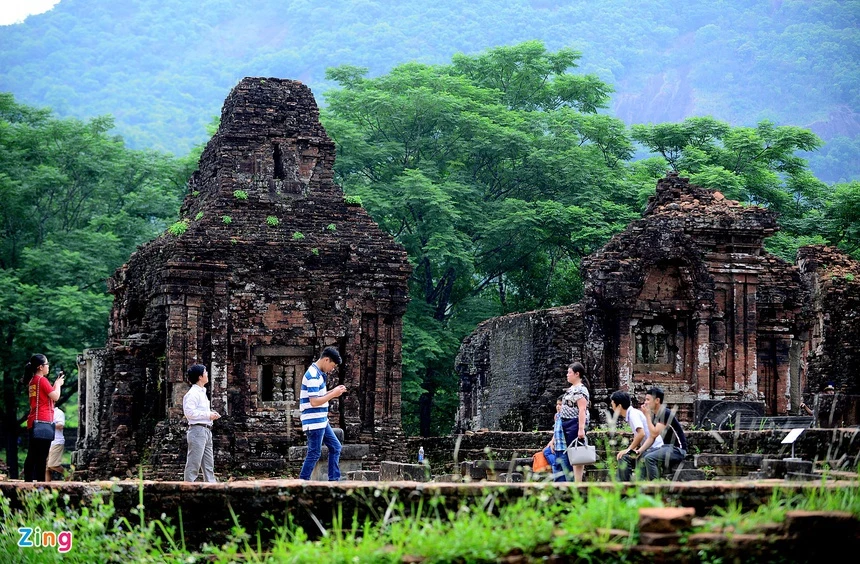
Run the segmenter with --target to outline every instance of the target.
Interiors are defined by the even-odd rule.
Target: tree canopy
[[[112,301],[106,290],[106,278],[125,261],[137,245],[151,239],[164,228],[167,219],[175,216],[191,163],[149,151],[130,151],[119,137],[112,135],[113,119],[104,116],[84,122],[73,119],[58,119],[48,110],[36,109],[17,103],[9,93],[0,93],[0,225],[0,365],[4,390],[1,428],[11,472],[15,472],[17,430],[27,411],[23,367],[29,356],[37,352],[46,354],[55,368],[64,368],[68,376],[59,405],[77,392],[75,356],[87,347],[103,346],[107,336],[107,320]]]
[[[448,65],[404,64],[377,78],[368,77],[367,69],[347,65],[330,69],[327,76],[340,86],[325,93],[328,104],[321,117],[337,146],[336,175],[348,194],[359,196],[376,221],[405,247],[415,270],[409,285],[412,300],[404,322],[404,424],[411,433],[449,433],[457,400],[453,359],[463,337],[480,321],[495,315],[576,302],[581,296],[580,261],[638,216],[657,179],[673,168],[695,181],[746,203],[767,206],[780,214],[784,231],[770,247],[791,262],[799,244],[856,240],[856,227],[848,227],[856,213],[855,189],[850,184],[834,190],[813,176],[802,153],[818,149],[822,141],[809,130],[762,121],[755,127],[736,127],[709,117],[690,118],[681,122],[627,127],[619,120],[604,113],[612,88],[595,76],[574,72],[581,56],[568,48],[551,53],[541,42],[528,42],[472,55],[456,55]],[[634,162],[636,143],[655,156]]]

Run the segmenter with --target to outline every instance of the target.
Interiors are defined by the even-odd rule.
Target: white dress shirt
[[[183,399],[183,412],[188,421],[189,426],[195,424],[202,424],[211,427],[213,422],[210,419],[210,402],[207,396],[205,388],[194,383],[185,395]]]

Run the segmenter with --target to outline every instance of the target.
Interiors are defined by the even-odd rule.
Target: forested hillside
[[[62,0],[52,11],[0,29],[0,91],[10,91],[23,103],[52,107],[59,115],[87,118],[108,113],[116,118],[117,130],[132,147],[166,150],[181,154],[206,138],[205,125],[216,115],[227,92],[242,76],[276,76],[300,79],[313,88],[319,100],[330,83],[325,80],[325,68],[346,64],[368,67],[371,76],[383,74],[404,62],[445,63],[456,53],[474,54],[491,47],[538,39],[550,49],[573,48],[582,53],[581,71],[595,74],[616,90],[606,110],[628,124],[679,121],[686,117],[708,115],[734,125],[753,125],[765,118],[778,124],[809,127],[827,142],[811,159],[812,168],[823,181],[860,179],[860,69],[860,1],[743,0],[703,1],[565,0],[412,0],[386,1],[356,0]]]

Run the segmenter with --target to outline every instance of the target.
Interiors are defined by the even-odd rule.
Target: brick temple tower
[[[216,472],[287,474],[289,447],[303,444],[297,402],[303,372],[326,345],[337,345],[345,361],[329,384],[344,384],[351,391],[332,404],[330,420],[345,431],[347,442],[369,444],[374,458],[397,456],[400,447],[401,319],[407,304],[407,280],[410,270],[405,251],[379,228],[361,206],[347,200],[333,180],[334,145],[322,127],[312,92],[299,82],[277,79],[245,78],[231,92],[224,105],[219,129],[204,150],[180,211],[181,221],[160,237],[138,249],[108,282],[115,298],[106,348],[86,351],[80,358],[80,436],[74,462],[85,478],[135,474],[140,464],[149,478],[180,479],[186,453],[181,402],[188,385],[183,377],[187,366],[198,361],[209,368],[212,406],[223,415],[214,428]]]

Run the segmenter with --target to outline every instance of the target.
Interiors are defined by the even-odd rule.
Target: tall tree
[[[404,422],[408,431],[448,433],[457,398],[453,361],[460,341],[476,322],[493,315],[572,301],[579,286],[578,260],[634,216],[635,194],[625,180],[627,172],[622,163],[632,155],[632,145],[620,121],[594,112],[606,105],[611,88],[593,76],[572,74],[580,54],[566,48],[552,54],[539,42],[528,42],[472,56],[456,55],[451,65],[405,64],[378,78],[366,79],[366,69],[347,67],[330,68],[327,76],[341,86],[325,94],[329,105],[322,117],[339,150],[335,169],[346,192],[359,196],[375,219],[406,248],[415,269],[409,286],[412,300],[404,322]]]
[[[792,262],[798,247],[805,244],[828,242],[820,224],[832,189],[816,178],[809,170],[807,161],[798,154],[803,151],[812,151],[821,146],[821,140],[809,130],[793,126],[777,126],[769,121],[762,121],[755,127],[734,127],[710,117],[697,117],[674,123],[632,126],[632,137],[653,152],[660,155],[668,167],[690,177],[692,182],[709,188],[721,190],[727,197],[748,203],[768,207],[779,214],[782,231],[767,242],[769,250]]]
[[[137,245],[155,236],[176,212],[190,163],[149,151],[130,151],[121,139],[110,134],[114,122],[107,116],[85,121],[54,118],[50,111],[19,105],[10,94],[0,93],[0,234],[0,369],[2,373],[3,393],[0,432],[6,450],[10,476],[18,477],[17,439],[28,409],[22,376],[24,363],[36,352],[46,353],[55,367],[65,367],[68,376],[58,405],[77,393],[75,357],[84,348],[104,344],[111,298],[106,292],[105,278],[125,260]]]

